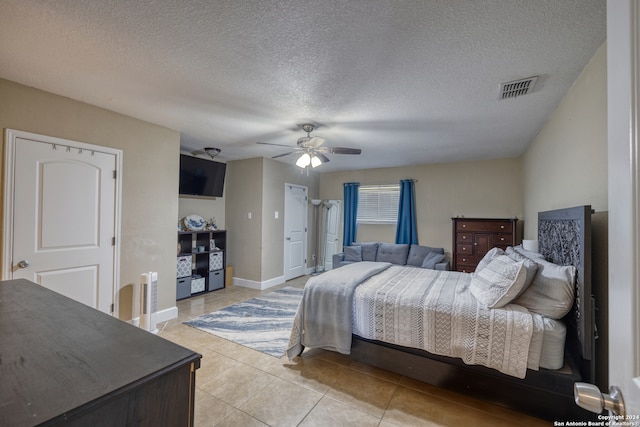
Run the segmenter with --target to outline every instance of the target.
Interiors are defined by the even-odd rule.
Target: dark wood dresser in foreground
[[[201,355],[26,280],[0,281],[0,426],[134,426],[193,426],[193,418],[195,383],[195,371],[199,368]]]
[[[456,217],[452,219],[453,240],[452,245],[453,251],[452,270],[469,273],[475,271],[476,266],[486,253],[495,246],[504,249],[517,243],[517,219],[473,218]]]

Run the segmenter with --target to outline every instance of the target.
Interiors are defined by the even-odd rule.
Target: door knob
[[[589,411],[599,414],[604,409],[611,411],[615,415],[625,416],[626,412],[624,403],[620,389],[615,386],[610,386],[609,394],[601,393],[597,386],[590,384],[577,381],[574,385],[574,398],[577,405]]]
[[[29,267],[29,261],[27,260],[22,260],[18,262],[17,265],[20,268],[25,268]]]

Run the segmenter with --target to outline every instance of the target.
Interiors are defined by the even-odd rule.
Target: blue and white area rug
[[[303,290],[291,287],[286,287],[275,291],[243,302],[229,306],[218,311],[200,316],[184,323],[201,330],[278,358],[282,356],[287,348],[292,327],[297,308],[302,297]]]

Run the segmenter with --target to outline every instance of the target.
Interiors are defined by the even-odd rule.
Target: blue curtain
[[[344,183],[344,219],[343,242],[343,246],[348,246],[356,241],[357,225],[357,215],[358,199],[359,183],[355,182]]]
[[[417,230],[416,225],[415,203],[414,190],[414,180],[400,180],[400,196],[398,212],[398,217],[396,235],[396,243],[409,244],[418,244]]]

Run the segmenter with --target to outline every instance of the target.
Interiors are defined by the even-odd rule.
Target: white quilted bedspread
[[[541,321],[522,306],[510,304],[498,309],[486,309],[482,307],[468,289],[471,278],[470,274],[429,270],[425,269],[392,266],[386,270],[368,279],[356,288],[354,298],[353,333],[364,338],[382,341],[404,346],[422,349],[434,354],[460,358],[466,363],[486,366],[515,377],[525,378],[527,366],[537,369],[539,361],[529,361],[529,349],[534,331],[535,322]]]

